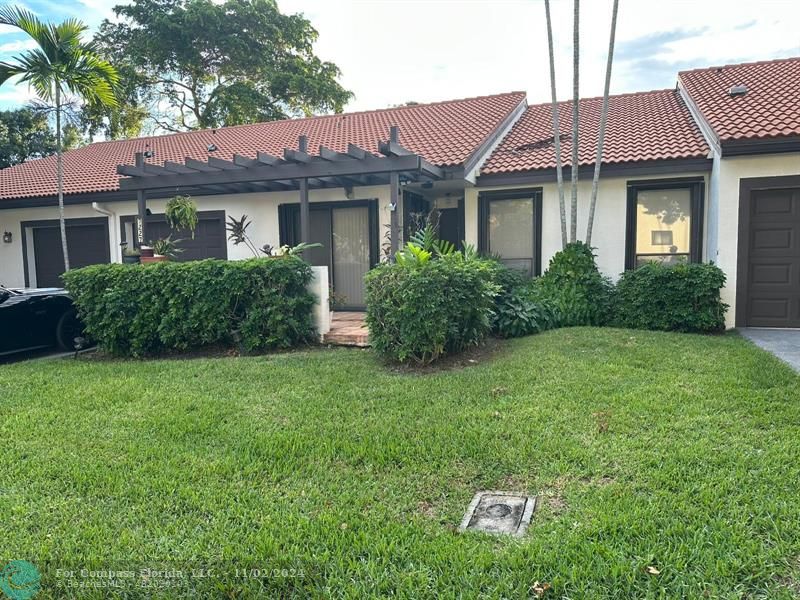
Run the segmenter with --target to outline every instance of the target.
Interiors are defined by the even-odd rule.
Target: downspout
[[[109,227],[111,248],[112,248],[110,255],[112,258],[112,262],[121,262],[121,257],[117,254],[122,252],[118,242],[118,237],[116,223],[116,213],[100,206],[100,204],[96,202],[92,202],[92,208],[95,212],[104,215],[110,219]]]

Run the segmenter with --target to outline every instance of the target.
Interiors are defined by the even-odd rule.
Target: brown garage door
[[[755,190],[750,193],[747,275],[746,324],[753,327],[800,327],[800,188],[787,188],[783,189]]]
[[[107,219],[102,217],[98,219],[94,218],[67,220],[66,228],[68,249],[71,268],[79,268],[93,264],[110,262],[110,254]],[[64,264],[59,224],[55,222],[33,224],[32,228],[35,272],[36,287],[63,287],[61,276],[64,271]],[[29,277],[31,284],[34,278]]]

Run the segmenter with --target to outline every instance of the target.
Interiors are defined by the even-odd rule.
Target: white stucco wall
[[[716,236],[718,250],[716,257],[711,257],[726,274],[727,283],[722,295],[725,302],[730,305],[727,315],[726,325],[733,328],[735,320],[737,263],[738,256],[739,196],[740,179],[745,178],[796,175],[800,175],[800,153],[788,153],[749,157],[740,157],[722,158],[719,162],[719,177],[718,181],[719,209]]]
[[[238,218],[246,213],[253,223],[247,231],[257,246],[265,244],[278,245],[279,238],[278,205],[286,203],[300,202],[298,192],[284,192],[199,196],[194,198],[200,211],[215,210],[224,210],[227,216],[232,215]],[[21,223],[26,221],[58,219],[58,209],[53,207],[0,210],[0,236],[5,230],[13,233],[13,241],[10,245],[0,242],[0,283],[12,287],[24,286],[23,256]],[[119,242],[122,238],[122,233],[119,229],[119,217],[137,215],[136,201],[118,202],[102,203],[101,207],[115,213],[114,218],[109,218],[110,234],[110,255],[115,262],[120,260]],[[390,197],[389,186],[361,186],[354,189],[354,199],[378,199],[379,237],[381,241],[390,219],[389,201]],[[309,197],[310,202],[338,201],[346,199],[344,190],[339,188],[310,190]],[[65,207],[66,219],[104,216],[93,210],[91,204]],[[228,259],[250,258],[252,254],[244,245],[236,246],[228,242]],[[166,199],[148,199],[148,208],[154,213],[163,213]]]
[[[627,204],[627,183],[636,180],[664,180],[689,177],[704,178],[708,184],[708,173],[683,173],[671,177],[657,176],[601,178],[600,182],[591,244],[596,250],[598,267],[605,274],[616,279],[625,267],[626,218]],[[506,189],[542,188],[542,272],[546,269],[551,257],[561,249],[561,231],[557,183],[546,183],[518,186],[468,188],[465,195],[465,231],[467,242],[478,246],[478,193],[484,191],[494,191]],[[578,183],[578,214],[577,229],[578,239],[585,239],[591,193],[591,180],[585,180]],[[570,187],[569,182],[565,182],[565,201],[567,208],[567,230],[569,236],[569,225]]]

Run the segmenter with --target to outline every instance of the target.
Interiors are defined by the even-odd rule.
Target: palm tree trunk
[[[618,8],[618,0],[614,0],[613,4],[610,36],[605,79],[605,83],[596,157],[592,184],[591,199],[587,225],[586,244],[591,246],[591,241],[597,196],[605,132],[608,113],[609,95],[610,81],[612,68],[615,39],[615,33]]]
[[[558,190],[561,227],[562,244],[562,248],[566,247],[568,241],[567,232],[565,199],[562,166],[560,136],[560,122],[556,90],[556,81],[554,61],[554,51],[550,7],[549,0],[545,0],[545,6],[548,41],[550,74],[551,94],[551,104],[554,138],[554,145],[556,161],[557,186]]]
[[[57,187],[59,214],[61,240],[65,271],[69,271],[70,267],[67,243],[64,206],[63,191],[63,167],[62,144],[61,115],[61,101],[60,84],[56,82],[55,98],[56,106],[56,143],[57,165]]]
[[[577,238],[578,180],[579,142],[579,0],[574,0],[573,58],[573,71],[572,144],[571,181],[571,208],[570,241],[575,242]]]

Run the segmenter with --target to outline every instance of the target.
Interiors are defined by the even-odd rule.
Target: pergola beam
[[[134,190],[139,189],[154,189],[181,186],[195,186],[219,184],[244,183],[252,181],[282,181],[309,178],[319,179],[351,176],[360,177],[397,172],[407,172],[418,171],[435,179],[442,178],[443,174],[439,168],[429,164],[417,155],[385,157],[381,158],[370,155],[361,160],[324,161],[300,164],[286,163],[279,168],[267,165],[233,170],[225,170],[217,169],[199,161],[187,161],[187,167],[201,172],[180,174],[170,174],[142,177],[136,176],[120,180],[120,189]]]
[[[372,155],[371,153],[356,145],[351,143],[348,143],[347,155],[351,157],[359,160],[363,160]]]
[[[282,164],[286,164],[286,161],[278,157],[269,154],[264,152],[259,151],[257,154],[257,161],[263,165],[273,166],[277,166]]]
[[[237,170],[244,168],[232,162],[215,157],[209,157],[208,162],[209,166],[224,170]]]
[[[205,173],[218,172],[222,170],[212,166],[208,163],[203,162],[192,158],[187,157],[185,160],[185,166],[195,171],[199,171]]]

